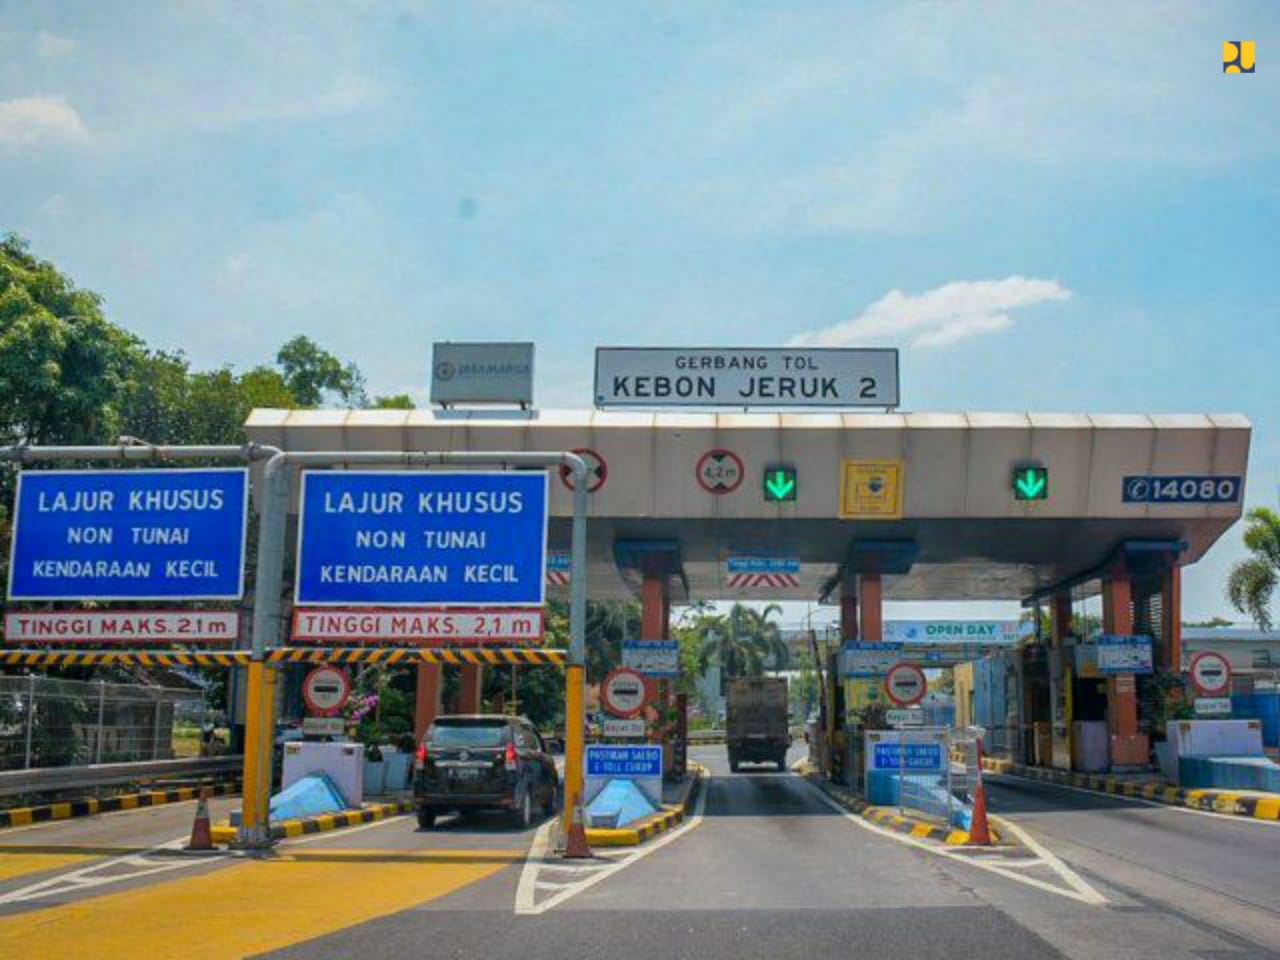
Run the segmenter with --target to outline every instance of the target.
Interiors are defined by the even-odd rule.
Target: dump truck
[[[786,770],[786,756],[790,743],[787,680],[777,678],[745,678],[730,681],[727,693],[726,741],[730,768],[736,773],[741,763],[775,763],[779,770]]]

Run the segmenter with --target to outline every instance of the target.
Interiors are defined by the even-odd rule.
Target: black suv
[[[498,809],[509,811],[522,829],[531,826],[539,812],[552,816],[557,808],[559,781],[555,763],[532,724],[525,719],[499,715],[457,715],[436,717],[417,751],[414,781],[414,802],[420,827],[431,828],[438,814],[451,810]]]

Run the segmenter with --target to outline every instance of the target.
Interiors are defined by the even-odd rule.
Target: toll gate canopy
[[[588,531],[588,585],[593,599],[633,596],[644,575],[668,575],[671,598],[818,599],[827,596],[842,572],[864,572],[870,562],[884,575],[885,598],[1018,600],[1089,573],[1124,543],[1158,544],[1177,553],[1180,564],[1194,563],[1241,516],[1251,431],[1247,418],[1233,414],[880,413],[664,413],[585,410],[381,410],[367,411],[258,409],[246,422],[250,440],[290,450],[540,451],[573,449],[584,453],[592,470]],[[568,551],[572,502],[568,477],[550,483],[549,596],[566,589],[567,577],[556,577],[555,553]]]

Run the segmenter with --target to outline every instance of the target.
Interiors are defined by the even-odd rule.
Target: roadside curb
[[[966,846],[970,844],[970,832],[939,825],[922,819],[901,815],[890,809],[873,806],[863,799],[826,781],[819,773],[800,774],[842,806],[861,818],[919,839],[932,840],[950,846]],[[1008,846],[1000,837],[998,831],[992,828],[993,845]]]
[[[611,847],[636,846],[674,827],[684,820],[690,805],[694,801],[706,775],[706,767],[690,763],[690,769],[697,769],[696,775],[691,778],[689,789],[679,803],[666,806],[664,810],[630,827],[608,829],[604,828],[586,828],[587,841],[590,846]]]
[[[338,813],[277,821],[270,824],[270,836],[272,840],[281,840],[309,834],[315,834],[370,823],[391,816],[413,812],[412,801],[396,801],[388,803],[366,805],[360,809]],[[236,827],[223,823],[212,827],[211,833],[214,844],[229,844],[234,842],[238,832]]]
[[[983,758],[984,769],[997,774],[1073,787],[1102,794],[1144,800],[1167,805],[1232,816],[1241,816],[1267,821],[1280,821],[1280,795],[1251,796],[1232,791],[1211,789],[1184,789],[1164,782],[1140,783],[1118,780],[1114,777],[1027,766],[996,758]]]
[[[197,799],[201,796],[224,796],[239,792],[240,782],[236,780],[193,787],[183,787],[121,795],[104,798],[87,798],[41,805],[0,810],[0,829],[91,816],[104,813],[143,809]]]

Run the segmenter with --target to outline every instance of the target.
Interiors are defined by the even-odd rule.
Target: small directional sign
[[[1016,467],[1013,472],[1012,483],[1015,499],[1025,501],[1047,499],[1049,494],[1048,469],[1040,466]]]
[[[763,489],[765,502],[783,502],[796,500],[798,483],[796,467],[788,465],[770,465],[765,469],[763,477]]]

